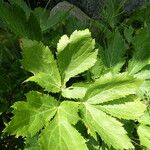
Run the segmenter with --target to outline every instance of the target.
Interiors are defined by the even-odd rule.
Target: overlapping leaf
[[[22,48],[23,50],[23,58],[22,63],[25,69],[33,73],[35,75],[31,77],[26,81],[32,81],[36,82],[41,86],[47,91],[54,92],[59,92],[60,90],[61,84],[61,80],[60,75],[58,70],[56,61],[54,60],[52,52],[50,51],[48,47],[45,47],[42,43],[34,41],[24,39],[23,42]]]
[[[13,110],[14,116],[11,121],[5,129],[4,131],[9,133],[14,134],[18,136],[33,136],[41,129],[42,129],[45,124],[55,115],[57,108],[58,104],[56,100],[52,97],[47,95],[41,94],[37,92],[31,92],[27,94],[27,102],[17,102],[13,105],[14,111]]]
[[[84,101],[86,101],[89,103],[94,104],[98,104],[110,101],[124,97],[131,94],[135,94],[141,83],[141,81],[133,78],[134,77],[127,76],[127,75],[123,73],[124,74],[119,74],[115,76],[109,75],[109,74],[99,79],[94,83],[89,88],[84,98]]]
[[[94,50],[95,46],[95,42],[91,37],[90,31],[86,29],[86,30],[81,31],[77,31],[73,32],[70,38],[64,37],[59,41],[58,48],[58,56],[57,54],[58,60],[59,68],[62,78],[63,84],[65,84],[70,78],[75,76],[87,70],[93,66],[95,64],[97,56],[97,50]],[[68,39],[64,42],[64,38]]]

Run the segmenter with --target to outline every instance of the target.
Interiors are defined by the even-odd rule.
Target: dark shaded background
[[[102,7],[104,6],[105,0],[65,0],[77,6],[78,7],[89,16],[92,18],[96,19],[99,18],[100,13],[99,13]],[[26,2],[32,7],[30,8],[34,8],[38,6],[47,7],[51,9],[52,8],[60,2],[65,1],[63,0],[26,0]],[[125,8],[124,8],[127,13],[131,13],[136,8],[140,6],[146,2],[146,0],[118,0],[118,2],[121,1],[126,1],[126,4]]]

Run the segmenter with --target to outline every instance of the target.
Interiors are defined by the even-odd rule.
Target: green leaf
[[[72,86],[64,89],[63,88],[62,95],[63,97],[71,99],[80,99],[84,97],[86,93],[87,89],[86,87],[82,87],[78,86],[80,87]]]
[[[149,135],[150,131],[150,127],[149,126],[141,125],[139,126],[137,131],[139,136],[140,142],[140,144],[148,148],[149,150],[150,148],[150,133]]]
[[[27,24],[26,27],[27,36],[25,36],[32,40],[34,40],[41,41],[42,37],[41,29],[39,23],[37,19],[34,15],[33,13],[30,13],[29,19],[28,20],[26,24]]]
[[[92,67],[95,63],[97,58],[97,50],[94,50],[95,46],[95,42],[91,37],[90,31],[86,29],[86,30],[81,31],[77,31],[73,32],[69,39],[67,40],[67,44],[66,42],[62,43],[64,37],[62,38],[61,39],[58,46],[58,62],[60,73],[62,77],[63,84],[65,85],[65,84],[70,78],[75,76],[87,70]]]
[[[47,25],[46,22],[48,21],[49,15],[49,11],[47,9],[39,7],[35,8],[33,12],[34,14],[37,18],[40,24],[40,25],[42,32],[44,31]]]
[[[101,77],[105,69],[104,62],[103,62],[101,57],[103,56],[100,56],[97,58],[97,60],[94,66],[90,69],[91,77],[94,81],[95,80]],[[99,54],[101,55],[101,53]]]
[[[116,27],[118,22],[119,22],[119,18],[122,13],[122,9],[123,5],[126,1],[110,0],[105,0],[104,7],[102,8],[101,15],[102,19],[106,24],[112,28],[115,28]]]
[[[108,46],[104,49],[103,54],[103,61],[106,67],[109,68],[113,68],[115,72],[116,71],[120,71],[120,68],[123,66],[124,62],[124,56],[126,52],[126,47],[125,42],[118,30],[115,30],[112,34],[110,38],[108,40]]]
[[[133,36],[132,35],[134,31],[135,30],[131,27],[133,26],[129,26],[129,28],[125,28],[124,31],[124,35],[126,39],[128,42],[129,44],[132,40]]]
[[[62,117],[61,118],[61,114],[58,110],[57,114],[58,113],[57,115],[43,131],[40,136],[39,143],[40,141],[41,149],[44,150],[48,150],[52,149],[59,150],[79,150],[79,149],[83,150],[87,150],[87,147],[85,143],[86,142],[82,136],[79,133],[67,120]]]
[[[132,25],[137,21],[141,24],[143,25],[141,26],[149,26],[150,24],[150,17],[149,19],[150,11],[150,5],[149,1],[145,1],[143,4],[141,3],[142,4],[140,8],[139,6],[139,8],[134,10],[130,15],[130,17],[128,19],[127,23]]]
[[[70,40],[68,36],[67,35],[63,35],[60,39],[57,45],[57,51],[60,52],[66,48],[64,47],[68,47],[67,46],[70,42]]]
[[[58,70],[56,61],[55,61],[52,53],[49,49],[49,48],[45,46],[40,42],[23,39],[23,43],[22,47],[23,51],[23,57],[22,64],[26,70],[27,70],[33,73],[35,75],[26,80],[28,81],[32,81],[36,82],[41,86],[47,91],[54,92],[59,92],[60,90],[61,84],[61,80],[60,75]]]
[[[24,0],[9,0],[10,3],[13,4],[20,6],[24,11],[26,14],[27,19],[30,15],[31,10],[28,6]]]
[[[22,37],[26,37],[33,40],[41,40],[42,37],[41,32],[40,26],[35,16],[31,13],[29,18],[28,20],[24,11],[19,5],[15,4],[10,5],[6,3],[2,3],[1,5],[0,3],[0,17],[6,24],[9,29],[16,34]]]
[[[105,68],[106,68],[104,64],[102,57],[103,58],[102,54],[103,56],[103,49],[99,44],[98,46],[98,50],[99,48],[97,60],[94,66],[89,70],[91,74],[91,78],[94,80],[95,80],[101,77],[104,72]]]
[[[34,14],[37,18],[39,20],[42,32],[46,32],[50,30],[51,29],[55,29],[58,25],[63,23],[68,17],[70,14],[69,15],[70,10],[66,9],[62,10],[60,10],[60,9],[56,7],[58,6],[55,7],[50,11],[44,8],[40,8],[40,7],[34,9],[33,14],[34,12]]]
[[[69,11],[67,10],[62,10],[58,11],[51,11],[49,16],[46,22],[45,23],[45,27],[44,25],[43,31],[47,31],[49,29],[54,28],[59,24],[63,22],[69,15]]]
[[[37,92],[31,92],[27,94],[27,102],[17,102],[11,107],[15,108],[13,112],[14,116],[11,121],[8,125],[4,130],[4,132],[7,132],[17,136],[27,136],[31,137],[33,136],[42,129],[44,125],[46,125],[49,120],[55,115],[57,108],[58,104],[56,100],[52,97],[47,95],[41,94]]]
[[[52,9],[50,12],[44,8],[37,7],[39,8],[35,8],[33,12],[34,14],[37,18],[39,20],[42,32],[46,32],[50,29],[56,28],[57,25],[62,24],[62,23],[69,15],[69,10],[58,10],[56,11]]]
[[[26,138],[25,141],[25,146],[24,150],[40,150],[40,147],[38,141],[38,136],[37,135],[31,138],[31,137]]]
[[[7,112],[9,108],[9,105],[7,99],[5,99],[1,97],[0,98],[0,116],[3,112]],[[0,93],[1,95],[1,91],[0,89]]]
[[[150,100],[150,80],[145,80],[141,86],[140,87],[139,92],[138,90],[138,95],[147,103],[148,102],[149,104]]]
[[[117,149],[127,149],[134,148],[134,147],[131,142],[129,138],[126,134],[127,134],[123,127],[122,128],[122,124],[114,118],[107,115],[107,114],[93,106],[87,103],[82,104],[84,105],[81,111],[83,111],[83,119],[85,122],[87,127],[92,128],[98,133],[107,145],[112,146]]]
[[[0,15],[1,19],[5,21],[8,27],[9,28],[14,32],[17,34],[20,34],[20,32],[23,36],[24,34],[26,35],[25,31],[24,27],[25,28],[26,17],[24,11],[17,5],[8,5],[7,3],[4,3],[0,4]]]
[[[70,101],[65,101],[61,103],[58,109],[58,110],[61,115],[59,117],[62,119],[67,119],[69,123],[75,125],[80,119],[78,115],[78,109],[79,103]]]
[[[147,66],[145,67],[139,72],[134,75],[136,78],[144,80],[149,79],[150,79],[150,66]]]
[[[139,122],[146,125],[150,125],[150,110],[149,109],[146,111],[145,112],[138,120]]]
[[[143,103],[138,100],[135,99],[135,97],[129,97],[125,98],[118,100],[115,102],[115,101],[111,103],[111,102],[107,104],[97,106],[97,108],[98,108],[111,115],[118,118],[129,119],[127,120],[133,119],[131,120],[137,119],[144,114],[144,112],[146,108],[146,107]]]
[[[126,75],[126,73],[121,73],[123,74],[120,74],[112,76],[111,74],[107,74],[96,81],[88,89],[86,94],[84,98],[84,101],[86,101],[89,103],[94,104],[98,104],[106,102],[115,100],[116,99],[122,98],[132,94],[136,94],[136,93],[138,89],[141,84],[141,81],[130,76]]]
[[[72,5],[71,7],[73,6],[73,9],[70,10],[69,14],[70,14],[65,21],[65,29],[66,33],[70,34],[69,35],[74,31],[78,29],[79,30],[83,30],[89,27],[89,25],[90,21],[91,21],[89,17],[78,8],[74,5]]]
[[[146,28],[144,28],[139,31],[134,38],[132,44],[133,42],[133,45],[135,49],[133,57],[130,61],[129,63],[128,70],[129,74],[134,74],[140,71],[141,69],[150,64],[150,41],[149,43],[150,35],[150,28],[148,27]]]

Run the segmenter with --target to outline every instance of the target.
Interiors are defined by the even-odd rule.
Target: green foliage
[[[85,87],[80,87],[72,86],[68,88],[65,88],[62,92],[63,97],[67,98],[71,98],[70,99],[72,98],[75,99],[79,99],[84,97],[87,90],[87,88]]]
[[[41,149],[45,149],[46,150],[50,149],[65,150],[75,149],[76,150],[80,149],[87,150],[87,149],[84,138],[80,135],[76,129],[70,125],[70,119],[66,120],[66,117],[62,117],[63,113],[60,112],[61,109],[60,108],[57,112],[57,115],[56,115],[54,120],[44,129],[40,136],[40,141],[39,141],[41,145]]]
[[[150,149],[150,134],[149,136],[150,131],[150,127],[149,126],[141,125],[138,127],[138,134],[140,139],[141,145],[145,146],[146,147],[149,149]]]
[[[135,120],[133,119],[138,119],[143,114],[143,110],[145,110],[145,105],[137,99],[134,97],[128,97],[120,99],[115,102],[110,102],[101,106],[98,106],[99,109],[101,109],[107,113],[115,117],[125,119],[130,119],[128,120],[132,119]]]
[[[150,125],[149,118],[150,120],[150,114],[149,116],[150,110],[149,109],[146,111],[145,112],[139,119],[139,122],[146,125]]]
[[[104,4],[104,8],[102,10],[102,17],[103,21],[106,25],[112,27],[110,28],[115,28],[117,24],[118,22],[119,24],[119,20],[120,16],[123,12],[123,9],[122,11],[125,2],[127,1],[110,0],[106,0]]]
[[[93,51],[95,45],[95,41],[91,39],[91,34],[87,31],[89,30],[86,30],[82,31],[76,31],[70,36],[70,40],[67,36],[63,36],[60,40],[58,44],[58,64],[61,76],[62,76],[62,81],[64,85],[70,78],[83,72],[87,70],[93,66],[95,64],[97,55],[97,50]]]
[[[126,149],[133,148],[133,146],[130,141],[130,140],[126,134],[126,132],[123,128],[121,123],[116,120],[116,119],[111,117],[111,116],[106,115],[103,111],[96,109],[95,106],[90,105],[85,103],[84,108],[80,109],[83,110],[84,115],[83,119],[90,130],[91,129],[97,132],[106,143],[110,146],[112,145],[114,148],[119,149]]]
[[[32,12],[29,17],[30,18],[27,18],[25,13],[22,8],[18,5],[13,4],[11,5],[10,5],[6,3],[1,3],[0,6],[0,17],[6,24],[9,29],[16,34],[22,37],[26,37],[30,39],[32,39],[41,40],[42,34],[41,36],[41,31],[40,26],[36,18],[33,14]]]
[[[57,106],[58,105],[56,100],[52,97],[50,97],[47,95],[43,95],[39,93],[35,92],[31,92],[27,94],[27,102],[16,102],[13,106],[14,110],[13,114],[14,112],[15,115],[10,123],[4,131],[7,132],[14,134],[15,134],[18,136],[22,135],[23,136],[27,136],[31,137],[35,135],[39,130],[43,128],[43,127],[46,123],[46,121],[50,120],[55,114]],[[21,111],[21,116],[20,114]]]
[[[21,138],[25,150],[44,150],[55,149],[59,150],[86,149],[94,150],[105,149],[150,149],[150,122],[149,108],[150,96],[150,58],[149,39],[150,35],[149,18],[145,16],[149,14],[149,5],[142,9],[141,14],[144,18],[140,17],[141,26],[137,29],[134,25],[135,18],[127,18],[123,16],[123,3],[116,0],[106,1],[105,6],[102,11],[101,20],[95,21],[89,18],[88,22],[82,22],[71,15],[70,10],[65,10],[49,11],[45,8],[36,8],[32,10],[23,0],[10,1],[8,3],[1,1],[0,6],[0,26],[3,30],[0,29],[0,38],[1,42],[0,49],[0,105],[0,116],[3,124],[0,130],[4,132],[1,135],[0,145],[7,147],[7,143],[1,144],[6,134]],[[7,127],[3,130],[4,123]],[[90,30],[84,28],[88,26]],[[8,122],[12,116],[11,122]]]
[[[22,8],[25,13],[27,18],[30,16],[31,10],[27,5],[25,1],[21,0],[14,0],[16,1],[12,0],[9,0],[10,3],[16,5],[17,5]]]
[[[138,72],[145,67],[145,66],[150,64],[150,44],[149,40],[150,36],[150,29],[148,26],[147,28],[141,29],[133,39],[133,42],[132,42],[135,49],[135,51],[133,57],[129,63],[128,71],[130,74],[134,74]],[[141,38],[142,36],[142,40]],[[144,54],[143,52],[144,50]]]
[[[120,69],[124,63],[124,56],[126,52],[126,47],[125,42],[120,33],[118,30],[115,30],[114,33],[113,32],[111,36],[108,40],[108,43],[105,49],[104,50],[103,54],[104,56],[103,60],[106,67],[113,69],[111,70],[116,70],[120,71]]]
[[[129,44],[132,40],[132,35],[134,31],[134,30],[131,25],[129,28],[125,28],[124,33],[126,39]]]
[[[56,28],[56,26],[58,26],[60,22],[62,22],[68,17],[69,13],[69,11],[65,10],[63,10],[55,12],[49,12],[48,10],[44,9],[43,9],[39,7],[40,8],[35,8],[33,12],[35,16],[36,16],[40,23],[40,25],[42,32],[46,32],[50,29]]]
[[[145,2],[143,6],[138,9],[137,9],[132,13],[130,17],[127,21],[128,24],[133,24],[134,22],[138,22],[139,23],[143,26],[149,26],[150,24],[150,17],[149,19],[150,11],[150,1],[148,0],[146,1]]]
[[[1,40],[0,47],[0,102],[1,106],[0,109],[0,113],[7,112],[11,111],[9,109],[10,105],[12,105],[14,101],[16,101],[19,97],[23,97],[23,89],[20,85],[25,79],[28,76],[26,71],[22,69],[19,60],[21,57],[21,55],[19,51],[19,47],[18,46],[16,37],[13,34],[9,33],[8,32],[1,29],[0,30],[0,42]],[[19,91],[17,87],[21,88],[19,89]]]
[[[31,137],[26,138],[26,140],[25,145],[26,143],[24,150],[40,150],[40,147],[38,143],[38,137],[36,134],[35,136],[31,138]]]
[[[46,47],[41,43],[36,42],[38,41],[33,41],[25,40],[25,38],[22,42],[23,46],[22,45],[23,51],[23,56],[22,64],[26,70],[27,70],[33,73],[34,76],[33,76],[26,80],[29,81],[34,81],[36,82],[43,87],[47,91],[55,92],[59,92],[60,91],[61,81],[56,61],[55,61],[51,51],[50,51],[48,47]],[[31,59],[32,58],[34,59]]]
[[[34,74],[25,81],[33,81],[39,84],[46,91],[54,93],[59,93],[55,97],[37,92],[29,92],[26,96],[28,101],[24,102],[17,102],[12,106],[14,115],[12,119],[5,129],[4,131],[17,136],[27,137],[27,139],[34,137],[39,133],[38,140],[41,149],[57,149],[61,150],[80,149],[88,149],[86,143],[86,139],[75,127],[79,121],[83,121],[89,136],[96,138],[96,131],[102,139],[109,147],[112,147],[118,149],[129,149],[134,147],[124,128],[122,123],[116,118],[121,118],[131,120],[139,119],[144,113],[145,109],[145,105],[136,98],[136,93],[142,82],[142,80],[137,79],[132,76],[130,76],[126,73],[111,74],[111,72],[106,74],[95,81],[87,84],[85,83],[79,83],[68,87],[66,83],[77,75],[86,71],[92,67],[96,63],[97,57],[97,51],[95,48],[95,42],[91,37],[90,31],[86,29],[82,31],[76,31],[71,34],[70,38],[65,35],[61,37],[57,46],[56,59],[53,55],[49,48],[45,46],[40,42],[23,39],[22,42],[22,56],[23,54],[22,64],[25,69],[33,73]],[[72,99],[78,100],[76,102]]]
[[[107,74],[106,75],[106,76],[99,78],[101,79],[96,80],[94,84],[93,84],[89,87],[87,92],[84,98],[84,101],[86,101],[92,104],[100,104],[106,102],[113,101],[113,100],[125,97],[128,95],[132,94],[136,94],[136,92],[141,83],[140,80],[135,79],[125,74],[120,74],[112,76],[113,75]]]

